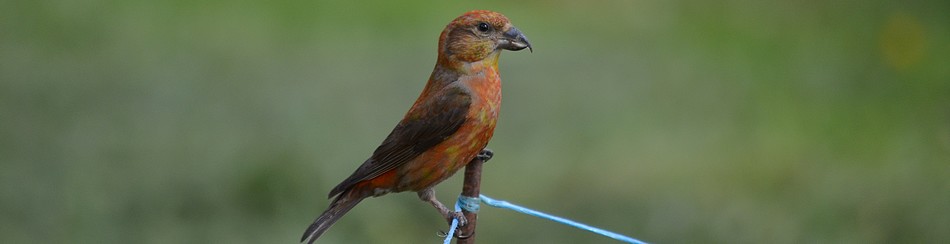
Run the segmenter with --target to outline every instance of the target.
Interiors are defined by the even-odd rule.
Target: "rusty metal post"
[[[480,155],[467,164],[465,170],[463,187],[461,195],[467,197],[478,199],[480,194],[480,186],[482,165],[494,155],[491,150],[485,148]],[[456,244],[471,244],[475,243],[475,239],[477,219],[477,212],[470,212],[463,209],[463,213],[467,220],[467,225],[459,227],[456,237]]]

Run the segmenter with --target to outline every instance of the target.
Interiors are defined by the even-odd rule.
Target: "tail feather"
[[[353,197],[345,192],[334,200],[330,207],[321,214],[307,229],[301,239],[301,243],[305,242],[311,244],[332,226],[339,219],[365,198],[361,197]]]

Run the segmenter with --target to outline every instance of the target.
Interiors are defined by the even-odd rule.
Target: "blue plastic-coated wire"
[[[476,213],[480,210],[480,199],[476,198],[468,197],[460,195],[457,200],[454,207],[456,212],[460,211],[464,209],[469,212]],[[458,226],[458,219],[453,219],[448,233],[446,233],[446,236],[443,242],[445,244],[450,244],[454,236],[455,231]]]
[[[479,198],[471,197],[460,195],[456,203],[456,206],[458,206],[462,209],[468,212],[473,213],[477,213],[480,209],[480,200]]]
[[[647,244],[645,242],[616,233],[591,226],[541,212],[530,209],[510,203],[506,201],[497,200],[480,194],[480,200],[490,206],[508,209],[518,212],[546,219],[599,234],[605,236],[627,243],[642,244]],[[460,204],[473,205],[475,210],[477,211],[478,207],[477,201],[472,201],[471,198],[461,196],[455,205],[455,211],[460,211]],[[444,240],[444,244],[450,244],[451,240],[454,236],[454,232],[457,227],[458,221],[453,219],[449,232]]]
[[[629,243],[642,244],[647,244],[645,242],[629,237],[616,233],[566,219],[537,211],[503,201],[493,199],[484,195],[480,195],[480,199],[487,205],[500,208],[504,208],[530,215],[546,219],[596,233],[602,235],[621,241]]]
[[[450,228],[444,239],[443,244],[451,244],[451,240],[453,239],[455,231],[458,226],[458,219],[453,218]],[[458,201],[457,201],[454,207],[454,208],[456,212],[461,211],[461,209]],[[462,197],[464,196],[460,196],[460,198]]]

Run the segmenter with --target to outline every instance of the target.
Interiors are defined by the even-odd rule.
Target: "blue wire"
[[[450,228],[443,242],[443,244],[451,244],[451,240],[453,239],[454,235],[455,232],[458,226],[458,219],[453,218]],[[456,212],[461,211],[460,205],[459,205],[458,201],[457,201],[454,207],[454,208]],[[460,196],[460,198],[462,197],[464,196]]]
[[[484,195],[480,195],[480,200],[490,206],[508,209],[530,215],[546,219],[596,233],[602,235],[627,243],[642,244],[647,244],[645,242],[616,233],[566,219],[537,211],[503,201],[493,199]],[[455,205],[455,211],[460,211],[460,204],[465,205],[469,209],[478,209],[478,202],[472,198],[461,196]],[[454,219],[447,234],[443,244],[450,244],[451,240],[454,236],[454,232],[457,227],[458,221]]]
[[[460,195],[455,205],[461,207],[464,211],[472,213],[476,213],[479,211],[480,207],[480,200],[479,198],[469,197],[461,195]]]
[[[493,199],[484,195],[480,195],[481,200],[488,205],[495,207],[508,209],[534,216],[550,220],[599,234],[621,241],[629,243],[642,244],[646,244],[645,242],[637,240],[633,238],[612,232],[587,225],[563,218],[547,214],[503,201]]]

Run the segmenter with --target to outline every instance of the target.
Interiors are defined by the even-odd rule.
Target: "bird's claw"
[[[458,231],[455,236],[458,239],[467,239],[473,235],[470,234],[464,234],[460,231]]]
[[[458,224],[454,233],[454,238],[461,239],[466,239],[472,236],[471,234],[464,234],[461,227],[467,225],[467,219],[461,211],[456,211],[458,212],[452,211],[447,213],[448,219],[451,227],[452,220],[458,220]],[[439,230],[437,233],[438,236],[443,238],[448,236],[448,232]]]
[[[467,219],[461,211],[453,211],[446,213],[447,219],[450,225],[452,221],[453,220],[458,220],[458,225],[459,227],[464,226],[467,224]]]
[[[482,161],[483,163],[486,162],[492,158],[494,154],[492,150],[487,148],[485,148],[478,154],[477,154],[476,158]]]
[[[469,234],[463,234],[460,229],[456,229],[458,230],[454,233],[454,237],[458,239],[467,239],[471,237],[473,235]],[[448,236],[448,233],[440,230],[440,231],[437,232],[437,236],[441,237],[439,238],[444,238]]]

